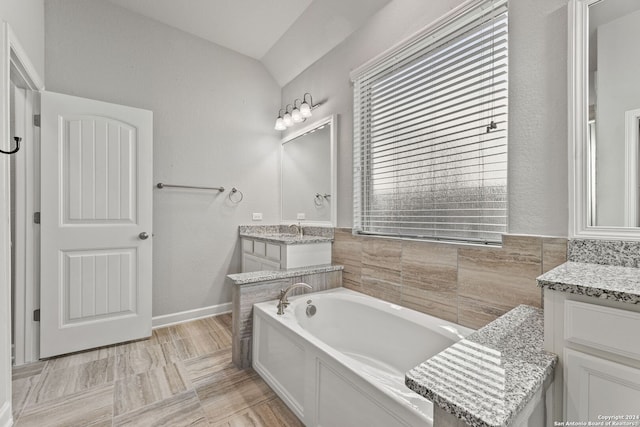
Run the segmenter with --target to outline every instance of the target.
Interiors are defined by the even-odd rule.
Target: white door
[[[43,91],[41,100],[41,358],[151,336],[152,206],[152,112],[145,110]]]

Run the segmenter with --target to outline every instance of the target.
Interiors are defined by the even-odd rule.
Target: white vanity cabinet
[[[242,255],[242,272],[250,272],[268,270],[282,270],[328,264],[331,264],[331,242],[327,241],[307,243],[300,243],[292,244],[282,243],[255,238],[241,237]]]
[[[640,423],[640,307],[634,304],[545,289],[544,294],[545,320],[545,349],[555,353],[561,358],[555,381],[555,402],[554,421],[603,421],[605,416],[623,416],[617,421],[628,421]]]
[[[279,270],[281,267],[281,246],[278,244],[270,243],[254,239],[242,238],[242,272],[250,272],[268,270]]]

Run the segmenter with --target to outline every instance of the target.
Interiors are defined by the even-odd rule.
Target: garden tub
[[[308,427],[313,426],[432,426],[433,403],[405,387],[405,372],[472,333],[469,328],[343,288],[306,294],[290,298],[291,303],[282,315],[277,315],[277,300],[254,305],[253,367],[291,409]]]

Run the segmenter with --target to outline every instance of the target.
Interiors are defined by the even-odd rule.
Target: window
[[[362,234],[499,243],[507,225],[507,0],[482,0],[471,5],[424,34],[415,37],[384,57],[355,71],[352,77],[354,84],[354,231]]]

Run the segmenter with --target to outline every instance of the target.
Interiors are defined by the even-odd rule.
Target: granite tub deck
[[[304,282],[312,286],[314,291],[320,291],[342,286],[342,265],[323,265],[286,270],[263,271],[233,274],[226,276],[232,284],[232,359],[235,366],[242,369],[250,367],[252,362],[253,304],[273,300],[278,298],[280,290],[298,282]],[[305,293],[307,291],[299,288],[293,290],[290,295]]]
[[[434,421],[440,416],[446,420],[442,425],[461,425],[459,420],[476,427],[512,426],[520,413],[547,383],[552,380],[554,369],[558,359],[556,355],[543,350],[543,313],[541,309],[520,305],[476,332],[406,373],[405,382],[410,389],[434,402]]]
[[[345,268],[341,265],[321,265],[317,266],[305,267],[287,270],[266,270],[254,272],[240,273],[227,275],[227,278],[235,285],[245,285],[256,284],[264,282],[277,281],[304,276],[341,271]]]
[[[570,261],[563,264],[538,277],[538,285],[544,289],[583,295],[604,299],[634,304],[640,304],[640,268],[611,265],[604,265]]]

